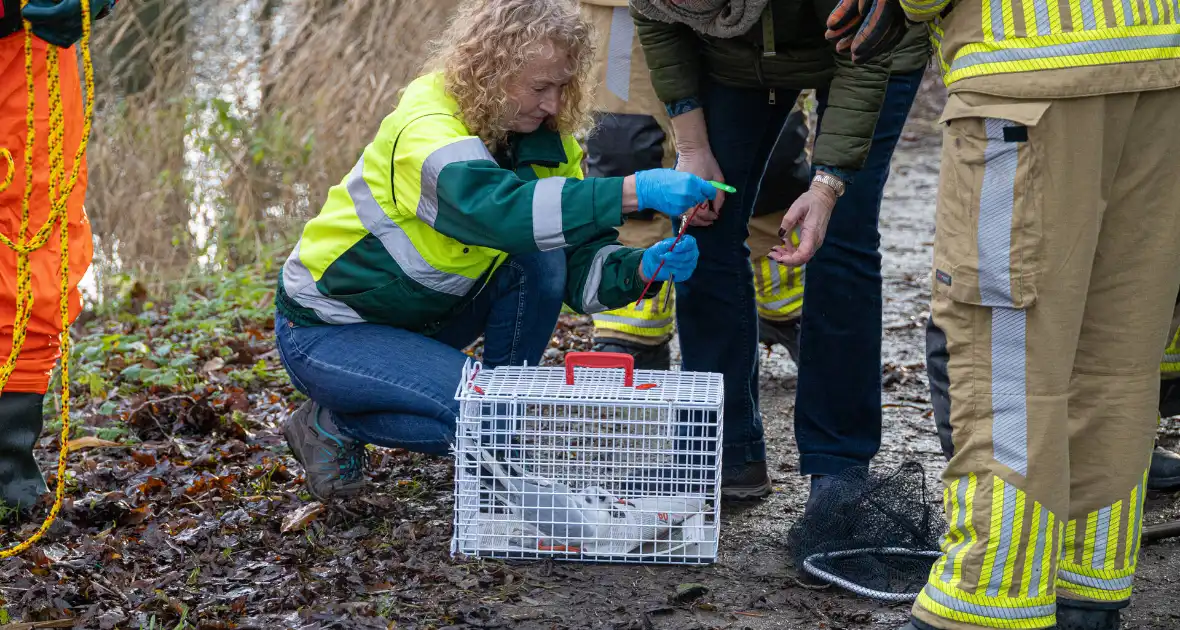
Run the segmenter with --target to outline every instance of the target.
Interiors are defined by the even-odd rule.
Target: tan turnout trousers
[[[1120,606],[1129,601],[1139,545],[1145,481],[1156,428],[1160,369],[1180,280],[1180,127],[1172,122],[1180,108],[1180,88],[1158,91],[1039,101],[995,97],[965,92],[952,94],[946,108],[934,259],[931,335],[945,336],[954,455],[944,473],[944,504],[950,528],[913,614],[936,628],[1046,628],[1055,624],[1056,602],[1063,598]]]

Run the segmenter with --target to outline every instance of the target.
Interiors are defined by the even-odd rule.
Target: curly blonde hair
[[[583,134],[592,126],[593,83],[590,72],[595,53],[594,29],[580,14],[576,0],[465,0],[443,35],[435,44],[434,69],[442,71],[447,92],[458,102],[462,119],[468,129],[492,148],[504,142],[509,131],[505,125],[516,113],[508,95],[508,86],[520,73],[525,65],[550,44],[569,55],[571,78],[563,91],[560,108],[552,124],[562,134]]]

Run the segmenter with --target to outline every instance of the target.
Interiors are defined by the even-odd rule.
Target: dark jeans
[[[890,161],[921,81],[923,71],[891,76],[867,161],[834,210],[825,242],[808,266],[801,326],[801,351],[795,411],[795,431],[800,453],[801,474],[836,474],[853,466],[867,466],[880,447],[882,422],[881,391],[882,289],[879,218],[884,188],[890,172]]]
[[[461,350],[485,334],[483,365],[490,368],[505,365],[538,364],[554,330],[562,304],[566,275],[565,251],[559,250],[507,258],[469,308],[454,318],[442,331],[430,337],[390,326],[372,324],[296,326],[277,313],[275,323],[280,357],[296,388],[333,413],[333,419],[347,437],[368,443],[444,456],[453,442],[458,405],[454,398],[467,357]]]
[[[892,154],[922,76],[920,71],[892,77],[867,163],[835,208],[824,245],[807,267],[802,324],[799,388],[796,405],[796,430],[803,474],[825,474],[868,463],[880,445],[881,291],[878,214]],[[773,106],[765,90],[744,90],[706,83],[702,98],[712,150],[726,179],[738,192],[728,196],[719,218],[711,227],[690,228],[700,247],[700,262],[690,281],[677,284],[677,312],[684,370],[722,373],[725,379],[724,462],[728,467],[765,460],[765,445],[758,396],[758,330],[752,274],[745,242],[756,192],[765,162],[798,95],[780,91]],[[821,123],[827,94],[819,94]]]

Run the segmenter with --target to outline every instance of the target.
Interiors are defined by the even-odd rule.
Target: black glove
[[[33,33],[48,43],[67,49],[81,39],[83,30],[82,0],[30,0],[22,11],[22,17],[30,22]],[[90,9],[92,21],[109,15],[117,0],[90,0]]]
[[[850,52],[854,63],[863,63],[895,48],[907,31],[908,25],[898,0],[840,0],[828,18],[825,36],[828,40],[837,42],[837,52],[846,54]]]

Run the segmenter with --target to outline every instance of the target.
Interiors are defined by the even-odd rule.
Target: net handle
[[[624,370],[624,386],[633,388],[634,378],[634,358],[631,354],[621,353],[599,352],[569,352],[565,356],[566,385],[573,385],[575,381],[574,367],[606,368],[620,368]]]

